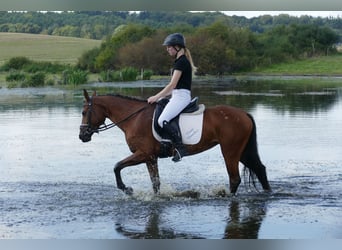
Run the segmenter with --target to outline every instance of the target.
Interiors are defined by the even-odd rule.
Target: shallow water
[[[82,96],[80,90],[70,91],[51,88],[35,89],[0,89],[0,128],[2,132],[0,151],[0,238],[207,238],[211,239],[230,238],[313,239],[342,238],[341,200],[342,196],[341,171],[342,153],[342,81],[309,86],[291,83],[285,87],[276,83],[250,82],[241,85],[217,83],[201,83],[194,87],[194,95],[200,96],[200,101],[208,106],[218,104],[229,104],[245,108],[256,119],[260,156],[266,167],[273,193],[269,195],[255,189],[245,180],[240,186],[236,197],[219,195],[228,191],[228,178],[219,146],[195,156],[185,157],[182,162],[175,164],[169,159],[160,159],[161,195],[154,197],[146,166],[140,165],[124,169],[122,175],[124,182],[134,188],[134,195],[130,197],[117,190],[112,169],[115,163],[130,154],[122,132],[116,128],[95,135],[90,143],[82,143],[78,138],[79,127],[81,120]],[[139,82],[128,85],[96,86],[99,93],[118,92],[129,95],[146,97],[158,90],[159,82],[149,84]]]

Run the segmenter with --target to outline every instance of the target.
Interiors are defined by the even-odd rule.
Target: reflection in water
[[[325,112],[338,102],[341,95],[341,86],[340,82],[319,82],[313,81],[309,83],[298,82],[292,81],[279,83],[271,81],[250,81],[242,83],[216,82],[196,82],[196,79],[193,85],[192,96],[199,96],[199,101],[207,106],[212,106],[222,104],[226,104],[242,108],[248,111],[253,110],[256,106],[261,105],[272,108],[278,112],[283,113],[289,111],[290,113],[303,112],[309,113],[314,112]],[[113,93],[117,93],[125,95],[147,98],[158,90],[155,89],[162,88],[163,84],[162,81],[159,88],[158,84],[150,85],[146,84],[139,87],[125,87],[125,85],[118,87],[114,85],[98,88],[98,93],[102,94]]]
[[[0,156],[0,225],[0,236],[38,238],[104,238],[264,238],[341,238],[341,224],[340,216],[341,200],[341,162],[342,92],[341,83],[314,84],[289,83],[283,84],[255,82],[231,85],[209,83],[194,84],[193,95],[200,97],[200,102],[210,106],[220,104],[228,104],[246,109],[255,117],[258,127],[259,149],[267,167],[272,187],[276,194],[273,198],[260,197],[259,193],[247,194],[243,188],[236,199],[211,197],[212,188],[223,185],[227,177],[218,149],[186,159],[183,163],[174,165],[165,159],[159,166],[165,190],[181,190],[192,188],[196,191],[211,190],[205,198],[195,198],[173,197],[169,199],[151,199],[123,198],[121,193],[116,193],[112,170],[116,160],[127,155],[128,150],[122,132],[115,129],[96,138],[92,144],[84,145],[77,139],[83,101],[81,90],[60,90],[52,88],[36,89],[0,89],[0,128],[2,132]],[[156,92],[157,85],[140,87],[129,87],[126,83],[119,87],[106,87],[86,86],[90,90],[97,89],[99,94],[116,93],[145,98]],[[145,168],[135,167],[127,170],[127,178],[137,190],[150,190],[149,178]]]
[[[226,199],[225,203],[228,203],[228,214],[225,213],[227,206],[216,200],[208,202],[218,210],[217,213],[211,214],[210,208],[206,214],[202,214],[203,218],[196,218],[203,221],[199,226],[189,218],[183,218],[181,213],[171,221],[167,220],[168,215],[174,204],[155,203],[153,202],[145,207],[143,214],[141,214],[139,219],[135,218],[133,219],[126,215],[121,217],[120,222],[116,223],[116,231],[120,234],[128,238],[133,239],[195,239],[207,238],[208,231],[212,231],[210,233],[218,238],[229,239],[258,239],[259,230],[263,220],[266,215],[266,209],[265,200],[258,200],[238,198],[233,198],[228,201]],[[225,229],[220,231],[220,227],[210,229],[212,223],[217,223],[215,220],[221,221],[223,217],[227,217]],[[201,201],[193,209],[201,210],[201,206],[206,206],[207,201]],[[207,222],[204,217],[208,216],[212,216],[211,220]],[[190,228],[196,228],[196,230],[186,230]],[[137,214],[133,210],[130,214]],[[133,206],[127,209],[134,209]],[[144,223],[144,226],[139,225]]]
[[[301,112],[311,113],[324,112],[331,108],[339,99],[339,87],[331,87],[312,84],[313,85],[305,84],[296,84],[294,83],[277,85],[272,83],[262,83],[259,82],[254,84],[252,83],[236,86],[231,90],[224,88],[213,91],[216,95],[216,99],[218,99],[223,103],[244,108],[250,110],[256,106],[261,104],[267,107],[269,107],[281,113],[288,112],[292,113]]]
[[[229,239],[258,239],[258,235],[259,231],[262,221],[266,214],[266,207],[264,201],[260,201],[256,202],[254,201],[242,202],[238,200],[234,199],[230,202],[229,209],[229,220],[226,228],[224,238]]]
[[[163,216],[162,212],[162,208],[157,203],[152,206],[148,207],[148,212],[145,226],[142,230],[138,230],[138,228],[134,228],[130,229],[130,227],[126,227],[124,221],[116,224],[116,231],[126,237],[130,239],[181,239],[198,239],[203,238],[190,233],[177,233],[177,230],[170,227],[166,227],[161,225],[162,221],[161,217]]]
[[[321,84],[314,83],[310,84],[297,83],[279,84],[269,81],[265,82],[259,81],[236,84],[197,83],[195,82],[193,88],[193,96],[198,96],[200,101],[208,106],[212,106],[220,104],[226,104],[242,108],[248,111],[253,109],[260,104],[271,108],[280,112],[325,112],[338,102],[341,95],[340,82]],[[34,109],[42,105],[51,108],[64,106],[81,108],[83,99],[82,90],[71,91],[65,90],[59,90],[52,88],[31,88],[29,89],[12,89],[14,90],[1,89],[0,94],[0,111],[19,109]],[[99,87],[96,84],[86,87],[90,89],[96,89],[98,94],[116,93],[131,96],[142,98],[147,98],[163,86],[163,82],[151,85],[147,84],[139,86],[133,85],[131,88],[128,83],[123,85],[115,84],[111,85],[109,84]]]

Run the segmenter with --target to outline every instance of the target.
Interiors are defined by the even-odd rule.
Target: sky
[[[269,14],[270,15],[289,14],[289,15],[294,16],[300,17],[302,15],[307,15],[315,17],[323,17],[321,18],[328,17],[337,17],[342,18],[342,11],[222,11],[227,15],[231,16],[233,15],[240,16],[244,16],[248,18],[257,17],[263,15]]]

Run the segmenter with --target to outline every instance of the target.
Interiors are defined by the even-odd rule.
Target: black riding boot
[[[167,121],[164,121],[163,124],[163,130],[169,135],[172,142],[175,148],[175,154],[173,158],[172,157],[172,161],[177,162],[181,160],[183,156],[185,156],[188,154],[185,146],[182,142],[181,136],[175,128],[170,125]]]

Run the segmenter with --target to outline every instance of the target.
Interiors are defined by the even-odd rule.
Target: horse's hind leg
[[[158,168],[158,164],[157,159],[153,159],[153,160],[146,163],[150,177],[152,184],[153,190],[155,194],[158,194],[160,190],[160,181]]]
[[[258,155],[254,153],[250,154],[248,154],[244,153],[242,159],[241,157],[241,162],[255,174],[262,186],[265,191],[271,191],[271,188],[268,181],[266,172],[266,168],[261,161]]]
[[[258,154],[257,142],[256,125],[254,120],[252,116],[248,115],[250,118],[253,124],[252,131],[247,144],[241,156],[240,160],[250,171],[256,175],[262,186],[265,191],[271,191],[271,189],[268,181],[266,172],[266,168],[263,164],[260,159],[259,152]]]
[[[221,144],[221,149],[225,162],[227,171],[229,176],[229,180],[230,192],[233,194],[235,194],[241,182],[241,180],[239,172],[239,157],[234,156],[234,154],[229,154],[229,157],[228,154],[223,149],[222,145]]]
[[[233,194],[235,194],[241,182],[241,180],[239,172],[239,161],[233,160],[232,159],[229,163],[229,165],[227,166],[226,167],[229,175],[230,191]],[[227,164],[227,162],[226,161],[226,166]]]

